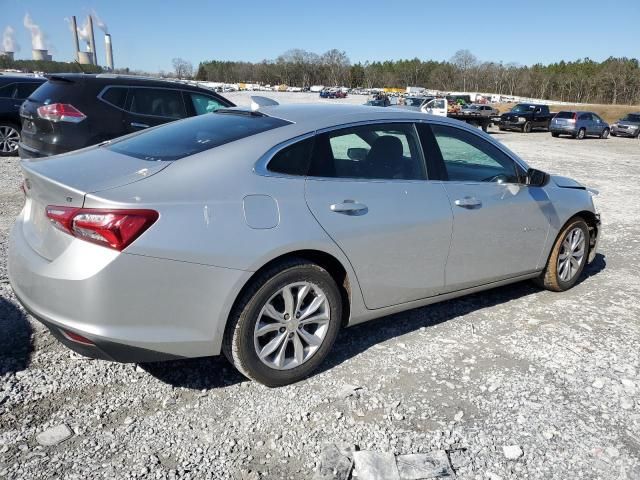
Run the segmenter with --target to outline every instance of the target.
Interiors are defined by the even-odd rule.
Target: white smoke
[[[15,39],[15,31],[12,26],[7,26],[3,33],[3,38],[2,43],[4,52],[17,52],[21,49],[19,45]]]
[[[84,23],[81,27],[79,26],[77,27],[79,38],[88,42],[90,41],[89,17],[87,16]]]
[[[32,48],[38,50],[43,50],[47,49],[46,42],[46,37],[44,33],[38,25],[34,23],[29,13],[26,13],[24,18],[23,23],[26,29],[30,31],[31,35],[32,44]]]
[[[99,28],[103,31],[104,34],[108,34],[108,27],[106,23],[100,18],[95,10],[92,10],[91,16],[92,15],[97,26]]]

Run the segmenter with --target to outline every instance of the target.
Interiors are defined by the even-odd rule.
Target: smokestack
[[[75,51],[75,60],[79,62],[79,55],[80,49],[79,42],[77,25],[76,16],[72,16],[71,21],[71,25],[73,36]]]
[[[97,58],[95,44],[95,39],[93,27],[93,21],[91,16],[90,14],[88,18],[89,24],[89,42],[91,51],[93,55],[93,64],[97,66]]]
[[[79,51],[78,54],[78,62],[83,65],[88,65],[92,64],[93,60],[93,54],[90,52],[83,51]]]
[[[46,57],[49,57],[48,52],[46,49],[34,49],[33,48],[32,53],[33,60],[45,60],[49,59]]]
[[[107,33],[106,35],[105,33],[105,43],[106,61],[106,65],[108,69],[112,71],[114,69],[113,60],[112,44],[111,39],[111,35]]]

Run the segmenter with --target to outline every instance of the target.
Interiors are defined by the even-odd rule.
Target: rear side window
[[[14,98],[16,89],[16,85],[15,83],[11,83],[0,88],[0,98]]]
[[[40,85],[40,83],[26,82],[17,84],[17,90],[15,98],[20,99],[25,99],[29,97]]]
[[[173,161],[269,130],[291,124],[285,120],[264,116],[251,115],[246,113],[213,113],[215,114],[192,117],[179,122],[173,122],[141,133],[132,137],[117,141],[105,147],[115,152],[141,159],[151,161]]]
[[[183,118],[187,116],[181,92],[178,90],[134,87],[130,89],[129,111],[133,113],[169,118]]]
[[[561,119],[572,119],[574,116],[574,112],[566,111],[560,111],[556,116],[556,118]]]
[[[124,87],[109,87],[102,93],[101,98],[102,100],[116,107],[123,109],[125,105],[127,94],[128,88]]]
[[[311,153],[313,145],[313,138],[309,138],[295,143],[284,148],[277,153],[271,160],[268,165],[268,170],[273,172],[299,176],[303,176],[307,175]]]
[[[72,81],[56,80],[49,80],[37,88],[29,97],[29,99],[42,103],[51,103],[69,101],[69,100],[77,90],[78,84]]]
[[[197,115],[214,112],[221,108],[225,107],[213,97],[206,95],[197,93],[189,92],[185,92],[192,103],[196,114]]]

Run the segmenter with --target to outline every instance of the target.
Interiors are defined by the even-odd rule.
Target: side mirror
[[[363,161],[367,158],[368,150],[365,148],[348,148],[347,152],[347,156],[350,160],[359,161]]]
[[[529,168],[526,174],[525,181],[527,185],[540,187],[545,185],[549,179],[549,175],[547,173],[537,169]]]

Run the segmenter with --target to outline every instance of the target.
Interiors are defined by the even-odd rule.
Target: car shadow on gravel
[[[530,281],[523,281],[419,308],[384,317],[349,328],[342,330],[328,358],[321,366],[317,373],[330,369],[374,346],[393,338],[398,337],[425,327],[431,327],[447,321],[482,309],[499,305],[542,291]],[[587,266],[577,284],[581,283],[602,271],[606,265],[605,257],[601,254],[597,254],[593,262]]]
[[[350,328],[342,330],[329,356],[316,373],[328,370],[375,345],[422,328],[436,325],[477,310],[505,303],[541,291],[538,287],[527,281],[496,288],[452,300],[387,316]],[[159,380],[173,386],[196,390],[207,390],[225,387],[248,380],[233,368],[222,355],[217,357],[210,357],[151,363],[140,365],[148,373]],[[597,254],[596,258],[585,270],[579,283],[603,270],[606,264],[603,255]]]
[[[32,328],[25,313],[21,310],[13,303],[0,296],[0,377],[6,374],[17,372],[23,370],[28,366],[33,348],[32,339]]]
[[[196,390],[206,390],[224,387],[248,380],[230,365],[224,356],[220,356],[168,361],[140,365],[145,371],[157,379],[174,387],[181,387]]]

